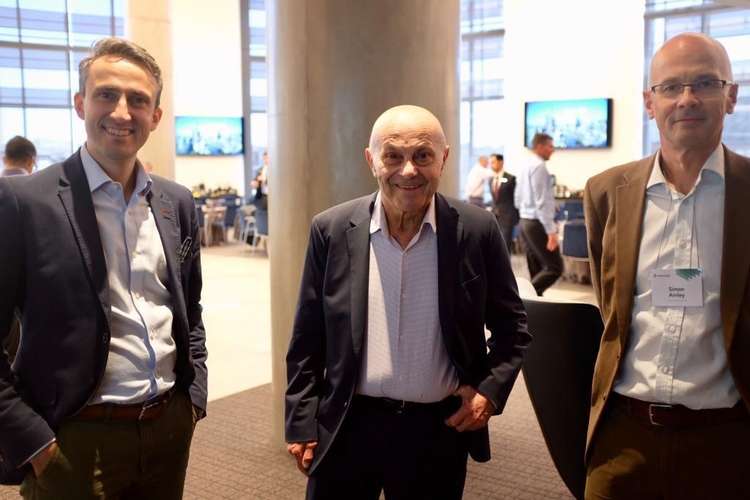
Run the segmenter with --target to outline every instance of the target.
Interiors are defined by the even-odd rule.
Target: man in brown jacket
[[[734,153],[721,144],[724,117],[735,109],[738,90],[725,49],[715,40],[700,34],[681,34],[664,43],[651,62],[650,87],[643,92],[646,111],[660,132],[660,150],[653,156],[609,170],[590,179],[584,193],[593,282],[605,324],[592,387],[592,404],[588,434],[586,499],[673,498],[750,498],[750,482],[745,478],[750,440],[750,309],[750,238],[746,217],[750,187],[750,160]]]

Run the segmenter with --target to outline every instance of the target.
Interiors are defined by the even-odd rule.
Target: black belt
[[[153,420],[159,417],[162,413],[175,390],[174,386],[167,391],[153,398],[142,403],[132,404],[121,404],[105,403],[86,406],[72,418],[79,420],[118,421],[146,421]]]
[[[353,406],[358,407],[365,408],[398,415],[404,414],[425,413],[440,413],[447,417],[457,410],[461,405],[461,399],[457,396],[449,396],[440,401],[426,403],[398,400],[382,397],[374,397],[363,395],[354,395]]]
[[[612,393],[612,402],[614,406],[634,418],[644,423],[656,426],[679,428],[695,427],[721,424],[730,422],[750,419],[750,415],[741,400],[732,408],[723,408],[694,410],[681,405],[673,405],[647,402],[621,395],[617,393]]]

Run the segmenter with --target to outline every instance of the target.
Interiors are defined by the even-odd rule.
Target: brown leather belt
[[[161,416],[167,403],[170,399],[174,392],[174,387],[163,393],[142,403],[132,404],[115,404],[107,403],[91,405],[86,406],[72,418],[79,420],[122,421],[146,421],[153,420]]]
[[[741,400],[732,408],[725,408],[694,410],[681,405],[672,405],[657,403],[652,403],[624,396],[613,392],[611,398],[614,407],[619,409],[634,418],[648,425],[677,428],[707,426],[750,419],[750,415]]]

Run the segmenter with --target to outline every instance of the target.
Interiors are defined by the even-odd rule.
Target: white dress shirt
[[[439,401],[454,393],[458,386],[458,378],[443,341],[439,315],[438,292],[438,258],[434,196],[418,232],[404,250],[390,234],[381,200],[378,192],[370,225],[370,242],[367,331],[364,344],[363,359],[358,389],[359,394],[425,403]]]
[[[471,169],[467,178],[466,191],[466,198],[483,198],[485,191],[485,183],[494,176],[494,171],[488,167],[484,167],[477,163]]]
[[[642,238],[640,246],[629,344],[614,389],[618,393],[641,400],[669,404],[679,404],[695,409],[731,407],[740,399],[729,370],[724,343],[720,312],[720,282],[722,259],[725,182],[723,149],[720,144],[705,163],[692,190],[686,196],[669,187],[662,172],[658,154],[647,186]],[[678,268],[703,268],[703,307],[657,307],[652,304],[651,271]]]
[[[91,192],[106,263],[110,303],[111,337],[107,362],[103,379],[89,403],[113,403],[126,404],[144,401],[168,390],[175,382],[176,347],[172,334],[173,313],[170,293],[166,286],[168,273],[162,241],[146,197],[150,190],[152,181],[141,165],[137,163],[135,191],[126,203],[122,185],[112,180],[91,156],[84,145],[81,149],[81,157]]]
[[[552,181],[547,169],[545,160],[534,153],[529,153],[521,165],[516,177],[516,188],[514,194],[514,205],[519,211],[519,217],[526,219],[536,219],[543,225],[546,233],[551,234],[557,232],[557,226],[554,220],[555,212],[555,202]]]

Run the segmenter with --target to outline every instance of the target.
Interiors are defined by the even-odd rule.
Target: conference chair
[[[600,312],[596,306],[584,303],[554,301],[546,298],[527,297],[522,298],[527,312],[529,331],[533,337],[523,363],[523,377],[546,444],[556,468],[566,486],[577,499],[583,498],[585,479],[584,455],[590,404],[593,371],[603,328]]]

